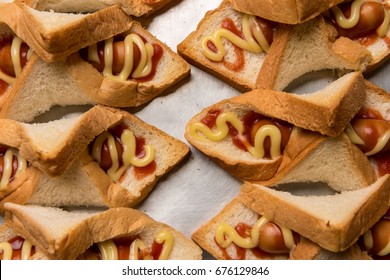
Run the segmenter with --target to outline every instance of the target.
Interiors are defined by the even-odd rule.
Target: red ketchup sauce
[[[289,140],[293,126],[293,125],[283,121],[269,118],[257,113],[250,111],[241,119],[244,125],[244,130],[243,134],[245,141],[249,142],[253,147],[254,143],[254,139],[252,129],[256,124],[263,125],[268,124],[272,124],[279,128],[282,135],[281,147],[281,151],[283,151]],[[211,109],[200,121],[210,128],[215,127],[217,116],[223,112],[218,109]],[[229,133],[235,146],[243,151],[247,150],[243,142],[239,139],[237,130],[228,122],[229,129]],[[270,151],[271,143],[269,137],[267,137],[264,142],[265,154],[265,158],[270,158]]]

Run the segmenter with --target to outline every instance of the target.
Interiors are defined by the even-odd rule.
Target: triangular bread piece
[[[310,195],[295,195],[286,191],[276,190],[265,186],[247,183],[243,185],[240,195],[244,204],[267,218],[293,230],[330,251],[337,252],[345,250],[357,241],[359,237],[375,224],[387,210],[390,192],[390,174],[380,178],[374,183],[368,187],[363,189],[352,191],[347,191],[331,195],[315,195],[315,192]]]
[[[235,9],[269,19],[278,22],[290,24],[298,24],[313,18],[326,11],[333,6],[343,1],[344,0],[335,0],[331,1],[327,0],[318,0],[314,3],[309,0],[304,1],[290,0],[280,0],[277,5],[271,0],[257,0],[253,1],[241,0],[231,0]],[[279,8],[283,6],[283,11]]]
[[[69,0],[65,1],[61,0],[53,0],[49,1],[43,0],[24,0],[23,2],[35,9],[44,11],[48,11],[53,10],[57,12],[64,12],[68,13],[79,12],[83,13],[96,11],[112,5],[118,5],[128,14],[137,17],[144,16],[148,16],[157,11],[173,0],[152,0],[154,1],[146,0],[85,0],[81,1],[77,0]]]
[[[318,132],[325,135],[332,136],[337,136],[341,134],[349,122],[359,110],[364,101],[365,97],[364,79],[360,72],[353,72],[344,75],[325,87],[315,92],[303,94],[294,94],[285,92],[270,90],[255,90],[245,94],[241,97],[232,98],[232,102],[238,101],[249,105],[252,102],[259,112],[268,115],[273,116],[286,121],[299,127]]]
[[[328,137],[325,141],[320,142],[310,150],[304,150],[293,158],[281,164],[277,174],[269,180],[261,182],[262,185],[272,187],[281,184],[303,182],[310,183],[320,182],[328,184],[333,189],[337,191],[348,191],[362,189],[373,183],[377,178],[374,170],[370,164],[367,158],[356,146],[352,144],[347,136],[344,134],[339,137],[335,138]]]
[[[219,228],[225,224],[236,229],[236,230],[244,225],[248,226],[247,231],[251,231],[262,215],[247,207],[241,200],[240,195],[230,202],[214,217],[205,223],[192,234],[192,238],[205,250],[218,259],[260,259],[262,260],[269,259],[273,260],[278,259],[298,259],[302,260],[325,259],[371,259],[363,253],[356,244],[344,252],[331,252],[323,248],[309,240],[300,236],[294,240],[295,245],[291,248],[289,253],[268,253],[257,247],[250,249],[239,248],[240,246],[233,241],[230,245],[224,248],[217,243],[215,236]],[[268,238],[258,242],[269,242],[274,245],[270,240],[277,240],[277,238],[272,239],[272,233],[268,232]],[[284,229],[285,233],[281,232],[282,237],[287,234],[288,229]],[[248,237],[253,238],[248,232]],[[266,245],[270,248],[273,245]]]
[[[0,21],[6,23],[15,33],[19,37],[25,42],[43,59],[50,62],[57,60],[94,43],[108,38],[127,30],[130,26],[132,19],[117,6],[112,6],[90,14],[75,14],[40,11],[33,9],[22,3],[17,1],[0,6]]]
[[[319,17],[310,21],[297,25],[285,25],[281,28],[276,30],[274,42],[271,47],[264,62],[256,83],[256,88],[263,88],[277,90],[284,90],[291,82],[307,73],[327,69],[364,71],[368,64],[372,61],[372,57],[369,51],[363,46],[345,37],[341,37],[336,40],[337,32],[335,28],[325,21],[323,17]]]
[[[18,174],[6,185],[0,191],[0,211],[4,202],[12,202],[22,204],[35,204],[51,206],[72,206],[133,207],[146,198],[161,177],[165,175],[182,161],[189,154],[189,147],[183,142],[144,122],[132,114],[121,110],[109,109],[110,115],[103,109],[96,111],[102,114],[96,119],[89,118],[89,122],[95,122],[94,127],[89,127],[88,123],[81,125],[83,116],[76,118],[76,124],[67,128],[68,132],[62,130],[63,136],[58,136],[58,139],[48,139],[63,148],[57,150],[59,154],[53,154],[53,162],[58,158],[63,157],[65,162],[54,163],[56,168],[61,168],[61,176],[50,176],[45,168],[51,169],[51,165],[43,158],[38,158],[32,166],[27,163],[27,168]],[[101,128],[104,135],[125,127],[131,131],[137,140],[134,144],[126,145],[126,154],[131,154],[131,149],[142,152],[146,145],[153,150],[153,159],[145,166],[137,166],[133,163],[126,166],[119,178],[114,180],[110,174],[100,167],[99,161],[94,158],[92,150],[95,142],[101,131],[95,129],[100,125],[108,125]],[[26,149],[26,145],[39,151],[38,146],[32,146],[31,139],[29,143],[14,146]],[[126,157],[117,151],[113,151],[110,157],[112,162],[114,157],[121,158]],[[99,121],[107,116],[116,121],[109,123]],[[86,149],[74,153],[75,159],[71,155],[70,149],[77,151],[84,146]],[[50,133],[44,130],[47,125],[40,125],[41,134]],[[4,130],[15,139],[15,132]],[[66,141],[71,146],[61,146],[61,141]],[[89,131],[94,134],[83,134],[83,131]],[[43,168],[43,172],[37,169],[34,165]],[[19,152],[20,156],[31,151]],[[54,122],[55,126],[60,126],[59,122]],[[122,170],[124,165],[118,164]],[[36,137],[36,141],[42,141]]]
[[[72,114],[61,119],[55,120],[45,123],[23,123],[8,119],[0,119],[0,127],[3,132],[0,136],[0,143],[17,149],[22,157],[35,166],[47,173],[53,175],[61,175],[73,161],[77,159],[81,152],[85,150],[94,137],[109,127],[117,123],[121,119],[121,115],[117,114],[110,108],[98,105],[83,113]]]
[[[155,73],[152,79],[148,80],[130,79],[124,81],[104,76],[88,62],[82,59],[78,52],[65,59],[51,63],[46,62],[34,55],[30,60],[8,94],[0,113],[0,117],[26,122],[32,121],[36,116],[45,112],[56,105],[65,106],[70,105],[99,104],[116,107],[135,107],[140,106],[150,101],[162,93],[168,88],[190,74],[190,68],[187,62],[174,52],[165,44],[152,35],[137,22],[133,21],[130,28],[127,32],[140,35],[149,43],[161,47],[161,58],[157,64]]]
[[[74,259],[84,252],[95,243],[106,241],[118,237],[136,237],[142,240],[147,248],[150,248],[156,235],[162,231],[167,231],[173,235],[173,245],[168,259],[201,259],[201,252],[200,248],[182,234],[168,225],[155,221],[145,214],[137,210],[129,208],[114,208],[104,211],[98,209],[76,210],[72,210],[66,211],[59,208],[54,208],[35,206],[31,205],[23,206],[10,203],[5,205],[6,211],[5,221],[11,226],[14,231],[32,242],[37,248],[46,253],[49,258],[58,259]]]

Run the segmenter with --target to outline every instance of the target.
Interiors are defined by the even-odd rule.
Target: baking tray
[[[132,112],[146,122],[153,125],[188,144],[191,148],[191,154],[185,161],[166,176],[161,179],[148,197],[138,208],[158,221],[166,223],[180,231],[188,237],[199,227],[214,216],[238,193],[242,183],[231,176],[190,145],[184,138],[184,131],[186,123],[196,114],[206,107],[218,102],[218,101],[238,95],[240,92],[209,74],[191,65],[191,76],[172,88],[163,96],[158,97],[145,106]],[[175,1],[156,14],[147,19],[141,21],[144,27],[175,51],[178,44],[191,32],[195,30],[197,25],[207,11],[214,9],[220,4],[220,0],[183,0]],[[288,88],[294,92],[311,92],[331,82],[332,78],[328,72],[309,74]],[[390,91],[390,82],[387,77],[389,62],[370,74],[366,77],[386,90]]]

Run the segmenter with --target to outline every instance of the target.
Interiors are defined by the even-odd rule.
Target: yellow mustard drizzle
[[[366,156],[371,156],[376,154],[380,152],[385,146],[390,139],[390,129],[389,129],[379,138],[375,146],[372,150],[365,153]],[[345,132],[353,144],[360,145],[364,145],[365,143],[363,139],[358,135],[354,129],[351,124],[348,124],[345,130]]]
[[[113,240],[109,240],[101,242],[100,242],[97,244],[100,252],[101,254],[102,260],[118,260],[118,253],[117,248]]]
[[[173,247],[173,242],[174,242],[172,233],[166,230],[164,230],[155,236],[155,242],[159,244],[163,244],[163,247],[161,251],[160,255],[158,259],[161,260],[168,260],[168,259]]]
[[[364,145],[365,143],[363,139],[358,135],[350,123],[346,126],[345,131],[346,135],[347,135],[352,143],[358,145]]]
[[[155,157],[155,150],[153,146],[147,145],[144,146],[145,152],[145,156],[142,158],[138,158],[136,155],[136,140],[134,135],[129,129],[125,129],[121,135],[121,141],[123,146],[123,150],[122,159],[123,164],[124,165],[120,166],[119,157],[115,142],[115,139],[113,135],[107,131],[104,132],[99,135],[93,144],[92,153],[93,158],[98,162],[100,162],[103,143],[107,140],[109,151],[110,156],[112,161],[112,165],[107,171],[108,176],[115,182],[118,181],[128,168],[131,165],[138,167],[145,167],[153,161]]]
[[[129,260],[137,260],[139,259],[138,256],[139,251],[145,251],[146,249],[146,247],[143,241],[137,238],[131,243],[130,248],[129,256]],[[149,254],[146,254],[143,259],[146,260],[151,260],[152,258],[153,257]]]
[[[255,53],[267,52],[270,46],[261,29],[256,20],[255,16],[244,14],[242,21],[242,29],[245,39],[243,39],[227,29],[223,28],[216,30],[213,34],[209,36],[205,36],[202,40],[201,44],[203,51],[204,55],[210,60],[218,62],[222,61],[226,53],[222,38],[224,38],[243,50],[246,50]],[[218,52],[211,51],[206,43],[210,42],[214,44]]]
[[[218,244],[223,248],[227,248],[229,246],[233,243],[242,248],[247,249],[251,249],[257,247],[259,242],[259,236],[261,229],[269,220],[261,216],[254,225],[251,230],[251,236],[244,238],[231,226],[225,223],[223,223],[216,228],[215,239]],[[278,225],[281,229],[284,242],[287,248],[291,250],[295,245],[293,235],[291,230],[287,228]]]
[[[208,126],[201,122],[197,122],[190,124],[189,128],[190,130],[190,135],[197,140],[203,141],[207,138],[213,141],[220,141],[224,139],[228,136],[229,132],[228,121],[238,132],[238,137],[252,155],[258,158],[263,158],[265,154],[264,142],[267,137],[270,137],[271,141],[271,158],[274,159],[281,155],[281,148],[280,148],[282,137],[279,128],[274,125],[265,125],[259,128],[255,135],[254,146],[250,145],[243,135],[244,131],[244,125],[233,112],[224,112],[219,114],[216,120],[216,127],[211,130]]]
[[[4,252],[3,253],[2,261],[3,260],[11,260],[12,258],[13,250],[12,245],[8,242],[4,242],[0,243],[0,251]]]
[[[154,54],[154,49],[153,45],[149,43],[145,43],[139,35],[135,34],[129,34],[124,38],[125,46],[125,59],[124,66],[121,72],[117,75],[112,74],[113,68],[113,47],[114,39],[112,38],[105,40],[104,51],[104,60],[105,66],[103,71],[103,75],[107,77],[117,78],[118,79],[124,81],[130,78],[140,78],[148,76],[152,70],[152,58]],[[96,44],[88,47],[88,61],[94,61],[100,63],[97,46]],[[134,47],[133,43],[139,48],[141,56],[138,65],[134,65]]]
[[[173,244],[173,235],[169,231],[163,230],[155,236],[155,241],[159,244],[163,244],[163,248],[159,257],[159,260],[167,260],[172,250]],[[103,260],[118,260],[118,249],[113,240],[106,240],[108,241],[101,242],[97,244]],[[146,251],[146,247],[143,241],[138,238],[131,243],[129,250],[129,260],[138,260],[138,253],[141,251]],[[143,260],[152,260],[152,256],[148,253],[144,256]]]
[[[3,170],[0,182],[0,191],[4,191],[7,186],[12,175],[13,167],[13,159],[14,155],[16,155],[18,163],[18,167],[15,173],[14,177],[16,177],[27,168],[27,163],[25,159],[21,157],[17,151],[18,150],[12,149],[7,149],[6,153],[4,155],[4,163]]]
[[[338,6],[331,8],[331,10],[335,16],[335,19],[338,25],[342,28],[346,29],[350,29],[354,27],[358,24],[360,18],[360,14],[361,6],[367,1],[365,0],[356,0],[352,3],[351,8],[351,13],[349,18],[346,18],[341,10]],[[377,28],[376,32],[380,37],[384,37],[386,35],[389,28],[390,22],[390,16],[386,8],[384,8],[384,20],[381,25]]]
[[[15,77],[13,77],[7,74],[0,70],[0,79],[4,81],[8,84],[11,85],[15,83],[16,79],[20,74],[22,70],[22,67],[20,57],[21,46],[24,42],[18,37],[14,37],[11,44],[11,58],[13,65],[15,73]],[[32,54],[32,52],[30,48],[27,55],[27,60],[29,60]]]
[[[4,252],[3,253],[3,257],[2,260],[10,260],[12,259],[13,251],[12,245],[8,242],[4,242],[0,243],[0,251]],[[21,250],[21,260],[28,260],[31,255],[33,245],[32,245],[30,241],[26,240],[24,240],[23,243]]]
[[[390,129],[389,129],[379,138],[374,148],[370,151],[365,153],[365,155],[370,156],[379,153],[385,146],[390,139]]]

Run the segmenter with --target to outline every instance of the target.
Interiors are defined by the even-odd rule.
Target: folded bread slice
[[[247,183],[243,185],[240,195],[246,205],[252,209],[279,224],[289,228],[306,238],[318,244],[329,251],[336,252],[344,251],[357,241],[359,237],[374,225],[388,209],[388,205],[390,190],[390,175],[385,175],[366,188],[353,191],[345,191],[340,193],[324,195],[316,194],[316,189],[311,187],[312,193],[303,194],[294,192],[294,188],[290,188],[291,193],[280,188],[279,190],[261,185]],[[341,172],[334,170],[333,176],[346,176]]]
[[[85,14],[58,13],[50,11],[40,11],[33,9],[22,3],[16,1],[0,6],[0,22],[6,23],[15,33],[19,37],[25,42],[43,59],[50,62],[57,60],[96,42],[106,39],[127,30],[130,26],[132,19],[117,6],[108,7],[95,13]]]
[[[272,114],[265,116],[257,115],[258,121],[254,123],[244,125],[245,119],[252,115],[261,114],[254,102],[246,102],[244,93],[236,98],[224,100],[204,109],[190,119],[186,125],[185,137],[189,143],[216,162],[220,166],[232,175],[241,180],[267,180],[273,177],[277,171],[286,154],[289,160],[294,157],[305,149],[309,150],[318,143],[326,139],[319,134],[308,131],[286,124],[282,127],[277,127],[278,124],[273,122],[277,116]],[[253,143],[244,149],[235,143],[234,138],[229,130],[228,125],[231,123],[226,119],[226,127],[216,124],[225,118],[228,114],[233,115],[243,127],[249,126],[247,128],[243,128],[242,137],[255,128],[256,124],[264,120],[267,122],[261,127],[266,127],[267,124],[278,131],[285,130],[283,140],[274,135],[267,135],[272,139],[276,139],[272,143],[270,147],[266,147],[266,140],[258,144]],[[197,127],[205,127],[207,120],[216,116],[216,122],[208,129],[214,134],[219,134],[225,130],[226,137],[219,139],[209,138],[205,132]],[[279,153],[275,153],[272,157],[265,154],[272,148],[279,149]],[[258,151],[264,150],[263,155],[253,152],[253,150]],[[259,129],[255,134],[266,134]],[[252,153],[248,150],[252,148]],[[244,103],[240,101],[244,99]],[[288,134],[286,130],[290,131]]]
[[[117,77],[104,75],[95,68],[88,61],[83,59],[79,53],[75,53],[65,59],[51,63],[45,61],[33,55],[20,76],[8,94],[0,113],[0,117],[26,122],[30,122],[37,116],[49,110],[56,105],[65,106],[70,105],[99,104],[116,107],[136,107],[147,103],[190,74],[190,68],[187,62],[147,31],[138,22],[133,21],[130,28],[124,34],[136,34],[140,36],[150,44],[158,46],[162,49],[156,55],[162,55],[156,65],[152,66],[155,72],[151,79],[136,79],[131,77],[124,80]],[[129,58],[133,61],[133,57]]]
[[[302,24],[296,25],[284,25],[276,30],[274,41],[264,61],[256,82],[256,88],[261,88],[277,90],[284,90],[291,82],[307,73],[329,69],[336,70],[340,72],[359,71],[365,71],[366,67],[372,62],[372,57],[370,52],[362,45],[345,37],[337,37],[337,30],[321,16]]]
[[[185,137],[192,145],[211,158],[232,175],[242,180],[263,181],[272,178],[278,170],[285,166],[302,152],[307,155],[322,142],[330,141],[320,134],[301,129],[301,127],[334,136],[341,134],[348,123],[359,109],[364,99],[365,92],[363,85],[363,79],[359,71],[345,75],[322,90],[311,94],[299,95],[268,90],[256,90],[228,99],[219,102],[205,109],[190,119],[186,126]],[[275,135],[267,134],[260,129],[256,130],[256,134],[265,134],[275,141],[269,146],[274,148],[279,147],[281,152],[272,157],[249,152],[251,148],[258,150],[267,150],[265,140],[259,144],[251,143],[251,147],[246,150],[235,144],[235,136],[230,133],[232,118],[229,114],[233,114],[239,123],[235,127],[243,126],[242,137],[251,132],[264,120],[276,128],[274,121],[281,124],[281,120],[286,120],[285,127],[292,127],[290,137],[280,139]],[[346,157],[352,163],[354,158],[363,159],[362,164],[368,162],[359,150]],[[255,118],[247,116],[256,115],[259,120],[248,124],[245,119]],[[325,150],[333,154],[331,146],[325,145],[326,149],[322,151],[322,157],[326,154]],[[205,134],[208,130],[219,137],[214,139]],[[346,147],[351,144],[345,144],[345,150],[352,149]],[[223,131],[227,136],[222,138]],[[284,142],[285,148],[280,144]],[[283,129],[278,127],[279,132]],[[265,128],[266,124],[260,127]],[[344,156],[348,152],[343,152]]]
[[[83,113],[74,113],[62,118],[44,123],[25,123],[7,119],[0,119],[0,127],[3,132],[0,136],[0,143],[6,146],[14,148],[19,151],[20,155],[31,164],[37,167],[41,170],[51,175],[61,175],[81,153],[96,136],[114,124],[121,120],[121,115],[116,113],[112,108],[97,105]]]
[[[282,120],[286,121],[299,127],[318,132],[328,136],[337,136],[341,134],[349,122],[359,110],[363,103],[365,98],[364,78],[359,71],[346,74],[318,91],[304,94],[294,94],[280,91],[270,90],[254,90],[244,95],[241,102],[245,102],[249,104],[253,102],[260,112],[266,115],[272,115]]]
[[[271,220],[266,219],[260,214],[250,208],[242,202],[239,195],[230,202],[215,216],[204,224],[192,234],[192,238],[205,250],[209,252],[212,256],[218,259],[269,259],[273,260],[278,259],[300,259],[304,260],[327,259],[370,259],[359,248],[356,244],[349,249],[341,253],[337,253],[331,252],[322,248],[318,245],[286,228],[279,225]],[[238,234],[243,234],[242,228],[247,233],[241,237],[245,238],[247,244],[252,243],[251,248],[245,248],[240,238],[235,237],[234,230]],[[220,244],[216,236],[223,232],[225,240],[230,240],[225,244]],[[258,224],[261,224],[258,235],[260,236],[258,240],[256,236]],[[293,236],[293,242],[289,241],[291,233]]]
[[[149,16],[168,4],[171,0],[101,0],[82,0],[84,1],[74,0],[67,1],[59,0],[22,0],[25,4],[35,9],[43,11],[48,11],[53,10],[57,12],[73,13],[76,12],[84,13],[97,11],[113,5],[118,5],[128,14],[132,16],[138,17],[143,16]]]
[[[377,177],[374,169],[365,155],[354,145],[350,141],[347,135],[343,134],[337,138],[329,137],[324,141],[315,143],[311,150],[306,149],[289,160],[286,155],[286,161],[282,162],[277,173],[271,179],[257,183],[270,187],[276,186],[280,184],[297,183],[303,182],[308,183],[320,182],[325,183],[331,188],[338,192],[356,190],[365,188],[375,182]]]
[[[255,88],[256,80],[262,64],[266,55],[266,51],[253,52],[241,49],[230,42],[221,36],[221,41],[226,53],[222,61],[212,61],[204,55],[205,50],[202,46],[204,38],[212,35],[216,32],[223,30],[223,22],[227,20],[231,20],[238,30],[242,33],[244,19],[245,15],[233,9],[230,1],[225,0],[214,10],[208,11],[198,25],[195,31],[191,32],[177,47],[178,53],[191,63],[205,71],[210,73],[227,83],[241,91],[247,91]]]
[[[178,260],[191,259],[201,259],[201,249],[181,233],[167,225],[156,221],[145,214],[137,210],[129,208],[113,208],[104,211],[97,209],[75,210],[65,210],[58,208],[53,208],[30,205],[22,206],[10,203],[5,205],[6,211],[5,220],[7,224],[11,226],[14,232],[29,240],[50,259],[76,259],[94,244],[106,242],[116,238],[122,238],[137,239],[141,240],[145,247],[150,249],[157,236],[163,233],[165,242],[160,241],[167,252],[167,259],[174,259]]]
[[[238,10],[243,12],[252,14],[269,19],[270,20],[290,24],[296,24],[304,22],[313,18],[328,10],[330,8],[345,0],[337,0],[333,1],[325,0],[319,0],[315,1],[307,0],[284,0],[278,1],[275,5],[275,2],[271,0],[255,0],[251,1],[243,0],[232,0],[233,6]]]
[[[217,9],[207,12],[195,31],[190,34],[177,46],[178,53],[194,65],[214,75],[225,82],[243,92],[259,88],[282,90],[292,81],[306,73],[324,69],[336,69],[344,72],[364,70],[367,65],[372,59],[370,53],[358,43],[344,37],[338,39],[336,29],[321,17],[315,19],[299,25],[287,25],[266,21],[261,24],[269,26],[267,31],[262,30],[264,36],[269,33],[272,39],[268,41],[268,47],[262,47],[260,51],[246,47],[246,44],[258,44],[262,46],[261,39],[245,40],[239,44],[240,39],[230,39],[231,35],[225,35],[236,30],[229,27],[232,21],[239,32],[252,34],[244,28],[247,19],[254,16],[235,10],[230,1],[223,1]],[[213,61],[204,54],[208,53],[206,46],[210,49],[209,42],[221,44],[225,52],[224,59]],[[262,10],[262,5],[257,8]]]
[[[105,110],[109,110],[111,117],[115,122],[101,124],[100,119],[90,119],[84,124],[76,123],[70,132],[62,131],[64,139],[71,146],[62,146],[56,150],[59,154],[53,154],[52,161],[64,158],[65,163],[59,162],[54,166],[58,168],[59,163],[64,171],[58,176],[40,170],[27,160],[26,167],[23,171],[16,173],[0,190],[0,210],[4,203],[8,201],[21,204],[36,204],[50,206],[72,206],[131,207],[140,203],[152,190],[161,177],[165,175],[180,163],[189,153],[189,147],[181,141],[146,123],[130,113],[124,111],[106,108],[101,108],[99,118],[107,117]],[[46,167],[50,170],[48,159],[38,158],[38,167]],[[26,150],[27,143],[19,146],[21,150],[12,149],[18,157],[24,155],[22,151]],[[100,131],[96,130],[97,125],[103,125]],[[123,138],[125,134],[130,135],[130,140]],[[50,139],[54,142],[63,141],[58,139]],[[90,136],[85,131],[90,131]],[[86,120],[78,120],[82,123]],[[92,128],[87,125],[96,126]],[[130,158],[130,162],[126,161]]]

